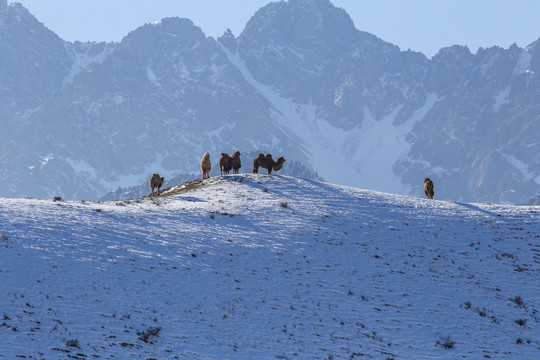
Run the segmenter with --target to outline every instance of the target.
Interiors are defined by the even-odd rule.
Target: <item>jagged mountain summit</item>
[[[217,40],[207,36],[188,19],[168,18],[136,28],[119,43],[71,43],[61,40],[18,4],[11,4],[1,12],[0,75],[0,121],[6,132],[0,134],[0,177],[7,185],[0,190],[2,196],[62,197],[76,199],[97,199],[111,191],[144,183],[152,172],[159,172],[169,179],[184,173],[197,176],[200,157],[208,150],[216,161],[222,151],[262,152],[285,156],[289,161],[301,164],[312,175],[336,183],[395,193],[421,195],[423,177],[434,179],[436,199],[524,203],[540,193],[540,122],[538,118],[539,66],[538,41],[523,49],[517,47],[480,49],[475,55],[462,46],[446,47],[430,60],[420,53],[405,51],[355,27],[347,13],[327,0],[308,1],[293,0],[271,3],[257,11],[237,38],[229,30]],[[26,66],[17,58],[29,59]]]

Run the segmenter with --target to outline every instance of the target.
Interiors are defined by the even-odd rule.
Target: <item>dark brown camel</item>
[[[239,151],[235,151],[231,157],[232,161],[232,166],[233,172],[234,174],[238,174],[241,167],[241,162],[240,155],[241,155]]]
[[[228,175],[232,168],[232,160],[230,156],[226,153],[221,153],[221,156],[219,160],[219,164],[221,175]]]
[[[160,187],[163,186],[164,181],[164,177],[160,177],[159,174],[155,173],[153,173],[149,180],[149,184],[151,188],[151,195],[154,196],[154,189],[157,188],[157,196],[161,195],[160,194]]]
[[[434,193],[434,185],[431,179],[426,177],[424,180],[424,190],[425,194],[428,198],[429,199],[433,199]]]

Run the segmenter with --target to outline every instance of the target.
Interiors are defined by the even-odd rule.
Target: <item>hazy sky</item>
[[[411,49],[422,52],[429,57],[433,56],[440,48],[456,44],[468,46],[473,53],[480,47],[501,46],[507,49],[514,41],[519,47],[524,47],[540,38],[540,0],[342,0],[330,0],[334,5],[345,9],[359,30],[367,31],[390,43],[397,45],[403,50]],[[74,41],[119,41],[132,30],[142,25],[167,17],[175,16],[189,18],[208,36],[219,37],[229,27],[235,36],[239,35],[250,18],[257,10],[271,1],[267,0],[18,0],[39,20],[65,40]]]

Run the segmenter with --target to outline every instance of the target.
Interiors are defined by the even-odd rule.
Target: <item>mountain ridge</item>
[[[1,84],[25,84],[13,107],[12,88],[0,88],[1,125],[9,130],[0,137],[0,178],[10,186],[0,190],[1,196],[23,196],[97,199],[112,190],[138,185],[156,170],[171,179],[180,174],[197,174],[200,156],[208,150],[215,158],[221,151],[258,151],[282,154],[332,182],[390,192],[413,194],[422,193],[422,180],[426,175],[435,180],[437,196],[443,199],[513,203],[525,203],[540,193],[540,128],[537,113],[538,59],[535,42],[523,50],[514,45],[507,50],[495,47],[472,54],[466,47],[458,46],[442,49],[430,60],[420,53],[405,51],[370,34],[357,30],[345,11],[324,0],[313,2],[296,1],[272,3],[257,12],[237,39],[230,31],[217,39],[208,37],[188,19],[168,18],[133,30],[118,44],[74,44],[57,40],[59,54],[41,54],[38,59],[63,58],[48,74],[54,81],[37,73],[26,78],[43,79],[42,89],[20,79],[21,71],[13,64],[0,74]],[[0,59],[12,58],[37,40],[18,41],[18,48],[0,48]],[[6,19],[11,19],[21,6],[9,5]],[[35,18],[28,18],[27,28],[37,27]],[[39,69],[50,68],[36,60]],[[261,33],[268,25],[274,30]],[[298,38],[287,36],[292,31]]]

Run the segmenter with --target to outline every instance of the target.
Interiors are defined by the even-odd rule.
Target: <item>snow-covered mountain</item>
[[[243,175],[198,180],[166,189],[161,197],[107,202],[6,199],[0,200],[0,273],[2,293],[0,300],[0,358],[90,359],[94,358],[221,359],[465,359],[536,359],[540,357],[539,326],[540,206],[510,206],[451,202],[375,192],[280,175]]]
[[[540,91],[538,41],[526,47],[480,49],[475,55],[461,45],[443,49],[430,60],[420,53],[405,51],[370,34],[357,30],[344,10],[334,7],[329,0],[291,0],[271,3],[258,11],[237,38],[228,30],[219,40],[208,37],[188,19],[168,18],[133,30],[119,44],[69,43],[58,38],[18,4],[12,4],[0,13],[0,122],[7,130],[0,135],[0,177],[6,185],[0,191],[1,196],[62,197],[72,199],[97,199],[111,191],[141,184],[155,171],[170,179],[182,174],[199,175],[199,160],[204,152],[209,151],[215,164],[221,152],[262,152],[285,156],[290,164],[301,164],[311,178],[321,177],[335,183],[403,194],[421,194],[424,176],[434,179],[436,198],[457,200],[525,203],[540,193],[540,124],[538,108]],[[244,172],[250,172],[251,158],[244,158]]]

